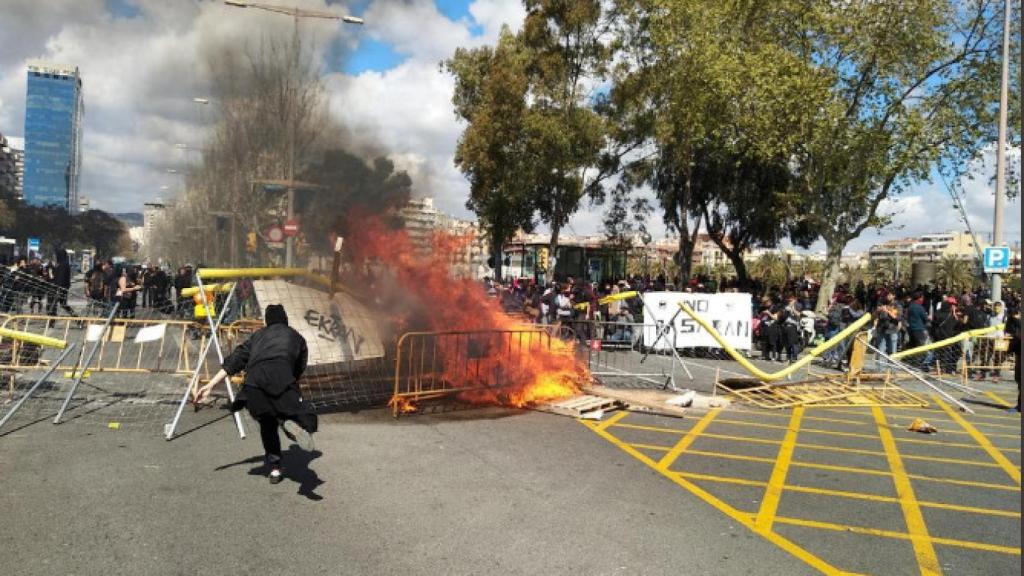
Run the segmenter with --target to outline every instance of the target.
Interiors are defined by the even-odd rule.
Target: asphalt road
[[[293,448],[287,454],[290,479],[274,487],[261,476],[258,438],[237,439],[229,420],[219,420],[168,443],[151,431],[111,430],[92,426],[36,424],[0,437],[2,566],[4,574],[383,574],[808,574],[814,571],[647,469],[621,457],[620,451],[572,419],[539,413],[473,410],[394,421],[381,411],[326,416],[313,459]]]

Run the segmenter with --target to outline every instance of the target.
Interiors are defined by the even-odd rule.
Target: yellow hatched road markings
[[[906,533],[861,527],[836,524],[825,522],[784,517],[777,517],[775,522],[782,524],[841,532],[845,532],[905,540],[912,540],[913,536]],[[929,537],[930,543],[956,547],[1015,555],[1021,555],[1020,548],[938,537]]]
[[[1012,463],[993,445],[989,439],[946,404],[937,398],[935,398],[938,405],[970,435],[1011,478],[1019,487],[1021,484],[1021,470]]]
[[[948,422],[953,423],[949,419],[943,418],[944,414],[939,410],[935,409],[915,409],[903,408],[902,411],[889,410],[885,411],[887,416],[897,418],[942,418],[938,421]],[[980,425],[990,426],[1003,429],[1016,430],[1021,427],[1018,425],[1010,425],[1002,423],[990,423],[989,420],[1001,422],[1020,422],[1018,417],[995,414],[982,414],[976,413],[971,415],[971,420],[977,420]],[[985,394],[1005,406],[1010,407],[1011,405],[1006,401],[993,393],[986,391]],[[851,412],[843,411],[842,414],[851,414]]]
[[[968,443],[954,443],[912,438],[897,438],[897,442],[928,445],[940,447],[965,448],[979,450],[984,450],[980,445]],[[672,434],[687,434],[690,429],[681,429],[630,424],[615,423],[611,427]],[[802,427],[800,432],[805,433],[878,440],[877,436],[865,434],[833,431]],[[716,418],[714,424],[746,424],[739,421],[734,421],[722,418]],[[785,429],[788,427],[760,424],[754,427]],[[1000,450],[1011,452],[1020,452],[1021,448],[1000,448]],[[761,439],[752,439],[745,437],[731,437],[733,438],[756,441]],[[729,438],[723,434],[714,437],[725,439]],[[712,434],[705,432],[701,436],[712,436]],[[966,432],[954,431],[957,433],[966,435]],[[805,412],[803,420],[809,419]],[[770,414],[775,417],[780,414]]]
[[[969,435],[976,443],[942,443],[920,439],[900,438],[899,442],[977,449],[987,452],[996,463],[902,454],[898,451],[897,442],[881,408],[872,407],[866,415],[871,414],[879,436],[802,427],[804,420],[835,421],[825,418],[808,416],[804,408],[794,408],[787,426],[732,420],[720,417],[720,409],[707,413],[690,429],[682,429],[624,423],[627,412],[618,413],[602,423],[580,422],[603,438],[754,532],[825,574],[845,574],[826,561],[773,530],[773,526],[782,524],[900,539],[911,542],[921,574],[942,574],[933,546],[942,545],[1020,556],[1020,548],[930,536],[921,509],[936,509],[990,516],[1020,519],[1022,512],[917,500],[910,481],[931,482],[1020,493],[1019,470],[988,440],[988,436],[1019,438],[1019,434],[984,434],[937,399],[940,408],[962,428],[943,433]],[[899,504],[908,526],[905,533],[777,516],[781,495],[787,491],[849,499]],[[895,485],[897,497],[792,485],[785,482],[789,469],[794,467],[890,477]],[[774,464],[768,482],[670,469],[683,454],[691,456]],[[1017,485],[991,483],[908,474],[903,464],[904,459],[1005,469]],[[890,469],[883,470],[793,461],[793,451],[800,447],[819,450],[884,456]],[[702,481],[765,488],[764,497],[756,514],[740,511],[693,483]],[[693,449],[693,445],[700,437],[781,446],[775,458]],[[882,441],[883,452],[797,442],[797,435],[803,432]],[[680,436],[672,446],[624,442],[609,432],[615,428],[648,431]],[[714,424],[737,425],[753,428],[787,430],[783,440],[717,434],[706,431]],[[645,455],[640,450],[665,453],[659,461]],[[786,417],[771,412],[769,417]]]
[[[917,562],[922,575],[938,575],[942,572],[922,514],[900,456],[882,410],[875,406],[872,410],[892,474],[895,486]]]
[[[788,430],[782,443],[762,502],[754,522],[755,530],[762,534],[771,532],[774,518],[777,513],[782,494],[800,427],[804,411],[804,407],[795,407],[793,411]]]
[[[659,470],[668,470],[681,453],[687,449],[717,416],[722,409],[716,409],[709,412],[680,439],[674,447],[667,452],[658,463]]]
[[[887,456],[884,451],[880,451],[832,446],[809,443],[796,443],[794,447],[828,452],[847,453],[883,457]],[[919,461],[943,463],[957,465],[974,466],[990,468],[999,468],[998,464],[987,462],[950,458],[910,455],[903,455],[904,459]],[[768,444],[781,445],[784,441],[765,439],[753,437],[726,435],[705,432],[699,436],[703,438],[719,439],[760,444]]]
[[[707,492],[680,475],[673,473],[650,458],[628,445],[609,433],[606,429],[590,422],[580,421],[604,439],[688,491],[716,509],[754,532],[754,517],[736,509]],[[828,576],[841,576],[845,573],[786,538],[774,532],[770,532],[760,535],[764,538],[820,572]]]
[[[782,487],[786,491],[835,497],[842,498],[881,502],[886,503],[899,503],[899,498],[877,495],[787,484]],[[937,502],[923,501],[917,501],[921,507],[965,512],[975,514],[1014,518],[1021,518],[1021,513],[1017,511],[983,508]],[[761,487],[768,487],[768,482],[751,480],[740,478],[718,476],[687,472],[675,472],[680,476],[693,480]]]

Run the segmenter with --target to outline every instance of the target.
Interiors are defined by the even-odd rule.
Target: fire
[[[411,331],[438,332],[484,332],[533,330],[504,312],[497,301],[487,295],[477,280],[451,277],[451,263],[454,255],[465,249],[472,238],[439,234],[433,237],[430,254],[419,253],[404,231],[389,230],[379,219],[360,218],[348,228],[353,231],[346,246],[357,267],[347,285],[361,286],[392,316],[397,335]],[[482,347],[487,351],[474,357],[475,371],[464,370],[466,350],[441,350],[442,361],[438,363],[439,377],[452,387],[466,389],[459,397],[462,401],[523,407],[573,396],[580,392],[580,384],[590,379],[586,367],[576,359],[574,344],[554,337],[535,340],[536,345]],[[415,409],[406,399],[397,398],[400,410]],[[383,266],[362,268],[367,262],[379,262]]]
[[[398,407],[398,413],[405,414],[415,413],[418,409],[412,402],[405,398],[399,397],[393,397],[388,403],[389,407]]]

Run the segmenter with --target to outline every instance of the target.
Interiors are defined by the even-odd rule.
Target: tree
[[[790,159],[795,125],[808,113],[806,67],[773,37],[772,11],[758,4],[677,0],[659,2],[624,0],[616,2],[620,59],[605,110],[618,140],[642,144],[633,147],[651,152],[628,162],[623,180],[625,187],[653,189],[667,226],[680,237],[678,259],[687,278],[695,241],[703,223],[712,239],[727,253],[742,282],[747,276],[742,254],[754,246],[774,246],[787,231],[803,246],[813,240],[802,225],[790,220],[795,211],[789,208],[795,197],[790,188]]]
[[[977,280],[971,261],[958,258],[954,256],[946,256],[942,258],[937,267],[937,280],[948,290],[952,292],[958,292],[968,290],[972,288]]]
[[[749,266],[750,275],[762,282],[766,291],[770,291],[774,288],[780,288],[786,283],[787,270],[786,263],[780,254],[773,252],[763,254]]]
[[[826,89],[808,91],[814,112],[794,151],[793,159],[804,189],[800,211],[826,243],[827,266],[819,302],[819,313],[827,306],[841,273],[841,259],[847,244],[867,230],[886,226],[890,217],[881,211],[886,202],[915,182],[929,179],[936,167],[963,165],[995,137],[995,103],[998,99],[1002,3],[986,0],[907,0],[903,2],[776,2],[778,41],[799,57]]]
[[[535,181],[534,200],[541,221],[551,228],[550,254],[556,253],[560,231],[576,211],[586,192],[593,189],[608,174],[600,171],[588,180],[588,170],[597,166],[606,139],[602,118],[588,105],[593,87],[604,73],[611,53],[601,40],[606,28],[602,20],[602,2],[598,0],[525,0],[527,14],[522,31],[517,38],[528,60],[525,70],[529,82],[528,103],[524,119],[528,136],[529,155],[540,163],[534,167]]]
[[[456,78],[453,102],[456,115],[468,124],[456,147],[455,164],[469,178],[470,196],[466,207],[477,214],[489,236],[496,277],[501,278],[502,253],[504,246],[520,228],[528,231],[533,229],[534,197],[533,192],[537,187],[536,168],[542,161],[532,155],[524,119],[528,112],[527,95],[530,85],[525,71],[530,59],[514,36],[505,28],[495,46],[472,49],[459,48],[442,66]]]

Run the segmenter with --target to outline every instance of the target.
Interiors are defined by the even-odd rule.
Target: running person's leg
[[[280,482],[282,478],[282,460],[281,443],[278,431],[278,420],[276,416],[272,414],[264,414],[257,419],[260,429],[260,434],[262,443],[265,453],[266,462],[270,470],[269,478],[272,483]]]

